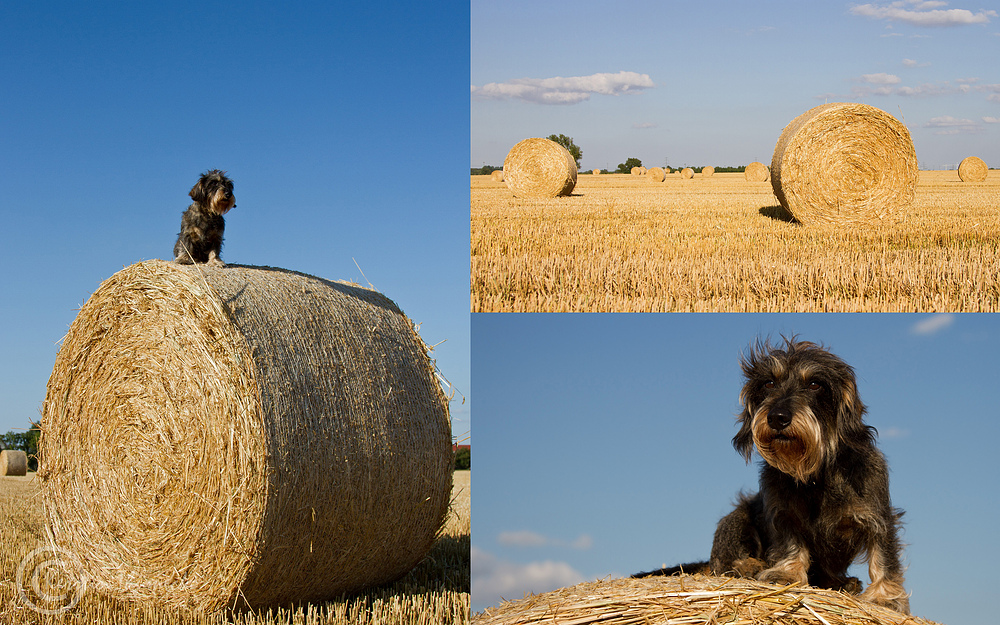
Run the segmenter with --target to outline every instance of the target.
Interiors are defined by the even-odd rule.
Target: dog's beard
[[[755,412],[752,425],[752,437],[756,449],[767,463],[804,484],[822,467],[826,451],[823,442],[821,426],[812,411],[808,408],[796,412],[789,426],[779,431],[772,429],[768,423],[768,415],[769,407],[762,407]]]

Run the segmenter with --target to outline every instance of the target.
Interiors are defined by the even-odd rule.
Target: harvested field
[[[469,622],[470,592],[470,471],[455,471],[450,512],[442,532],[427,558],[401,579],[391,584],[333,601],[262,611],[201,613],[179,612],[119,600],[87,589],[74,607],[62,613],[50,605],[54,614],[42,614],[25,604],[17,586],[17,571],[22,562],[28,562],[23,575],[30,579],[33,565],[42,565],[41,561],[26,559],[32,552],[47,545],[43,506],[40,494],[41,481],[31,472],[25,477],[0,477],[0,624],[63,623],[116,623],[120,625],[138,625],[144,623],[207,625],[297,625],[398,624],[425,623],[435,625]],[[58,592],[73,593],[75,580],[59,580],[50,564],[41,583],[63,582]]]
[[[638,311],[769,312],[861,312],[1000,311],[1000,176],[989,175],[984,183],[961,182],[954,171],[920,171],[913,205],[898,224],[857,228],[799,225],[777,202],[770,185],[747,182],[743,173],[723,173],[686,180],[674,176],[655,186],[627,174],[582,178],[571,196],[548,200],[519,200],[486,176],[471,176],[471,308],[473,312]]]

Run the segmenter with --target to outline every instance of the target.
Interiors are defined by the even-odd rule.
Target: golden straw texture
[[[756,182],[764,182],[768,181],[770,177],[770,173],[767,167],[763,163],[757,162],[753,162],[746,166],[744,174],[747,181]]]
[[[518,198],[551,198],[571,193],[577,182],[577,167],[574,159],[567,149],[552,140],[540,138],[529,138],[518,143],[509,152],[505,160],[503,169],[505,182],[512,193]]]
[[[501,170],[493,170],[490,175],[492,180],[498,182],[504,182],[504,172]]]
[[[654,167],[647,170],[646,176],[652,181],[657,182],[663,182],[665,178],[665,172],[663,168],[658,167]]]
[[[778,623],[808,625],[932,625],[931,621],[905,615],[840,592],[809,587],[781,586],[746,579],[683,575],[681,576],[589,582],[539,595],[531,595],[519,601],[507,602],[473,616],[474,625],[585,625],[596,623],[603,625],[637,625],[659,623],[690,625],[725,623]]]
[[[690,179],[694,177],[694,172],[692,168],[685,168],[680,171],[682,178],[686,179]]]
[[[771,181],[774,192],[781,205],[803,224],[822,223],[840,225],[879,222],[901,217],[912,204],[918,173],[917,159],[909,133],[905,126],[890,115],[872,106],[854,103],[832,103],[815,107],[794,119],[783,131],[776,145],[771,166]]]
[[[27,457],[25,452],[20,450],[5,450],[0,453],[0,476],[25,476],[27,471]]]
[[[988,168],[985,162],[981,159],[974,156],[964,158],[959,166],[958,171],[959,178],[964,182],[982,182],[986,180],[988,172]]]
[[[715,171],[714,167],[710,166],[703,167],[702,174],[705,177],[709,177],[713,175]]]
[[[596,168],[592,170],[592,174],[595,175],[599,175],[601,174],[601,170]]]
[[[44,502],[50,539],[83,561],[88,582],[111,595],[206,611],[234,604],[260,606],[329,598],[393,580],[415,566],[428,552],[445,518],[450,496],[452,457],[448,406],[424,346],[410,322],[393,302],[375,291],[280,269],[231,265],[224,268],[150,261],[129,266],[102,283],[80,311],[60,349],[48,386],[43,411],[39,476],[44,479]]]

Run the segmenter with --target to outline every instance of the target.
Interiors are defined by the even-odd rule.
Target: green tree
[[[577,169],[579,170],[581,166],[582,150],[574,143],[572,138],[561,134],[557,135],[553,134],[548,137],[547,138],[561,145],[568,150],[575,160]]]
[[[471,469],[471,448],[462,446],[455,453],[455,470],[467,470]]]
[[[37,460],[38,446],[40,431],[38,424],[32,423],[32,428],[25,432],[20,432],[10,431],[5,434],[0,435],[0,449],[8,449],[24,451],[28,456],[28,468],[33,471],[37,469]]]
[[[617,173],[631,173],[631,169],[634,167],[642,167],[641,159],[630,157],[623,163],[619,164],[617,169]]]

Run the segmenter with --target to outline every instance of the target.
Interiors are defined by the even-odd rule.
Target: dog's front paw
[[[785,568],[774,567],[760,572],[757,576],[757,580],[782,585],[787,585],[795,583],[807,584],[807,578],[805,574],[797,575],[792,571]]]
[[[174,263],[183,264],[192,264],[192,261],[190,257],[186,255],[178,256],[174,259]]]
[[[216,257],[209,260],[207,264],[212,265],[210,266],[222,268],[226,266],[224,262]]]

